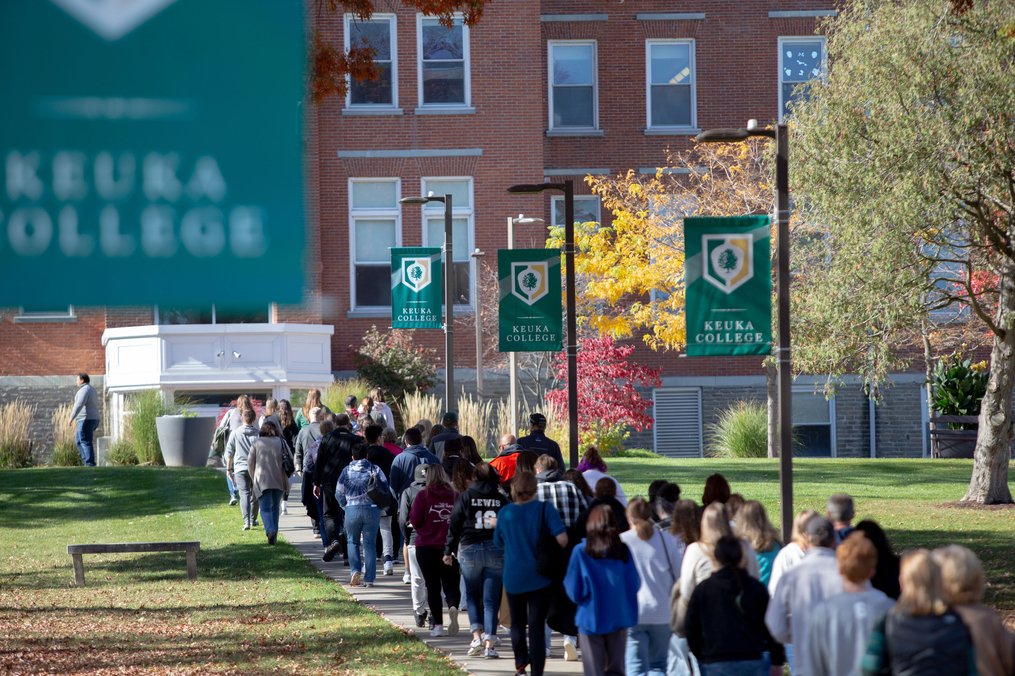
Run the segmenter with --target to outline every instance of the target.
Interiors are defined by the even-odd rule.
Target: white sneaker
[[[564,650],[564,657],[565,661],[577,661],[578,659],[576,649],[576,645],[573,638],[565,635],[563,644]]]
[[[383,576],[393,576],[393,569],[394,565],[392,561],[388,561],[383,563]]]
[[[484,650],[483,643],[480,639],[473,639],[467,652],[467,656],[480,656],[484,654]]]
[[[281,514],[286,515],[288,514],[286,501],[282,501],[281,504]]]
[[[447,634],[450,636],[455,636],[459,633],[458,612],[458,608],[453,606],[449,608],[448,612],[450,619]]]
[[[499,655],[494,648],[485,648],[484,659],[495,659],[499,658]]]
[[[431,631],[430,634],[431,637],[440,637],[448,635],[443,626],[444,625],[435,625]]]
[[[407,585],[411,583],[410,573],[406,572],[403,575],[402,582]]]

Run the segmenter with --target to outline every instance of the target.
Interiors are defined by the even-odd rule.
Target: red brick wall
[[[104,308],[83,308],[74,308],[78,319],[74,322],[46,323],[14,323],[14,319],[18,314],[18,308],[0,309],[0,376],[72,375],[82,371],[97,375],[104,373],[104,352],[101,345],[101,335],[105,328],[106,312]]]

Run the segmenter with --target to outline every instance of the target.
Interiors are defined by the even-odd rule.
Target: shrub
[[[360,378],[350,378],[352,379],[338,380],[326,390],[322,394],[322,402],[332,411],[338,413],[345,411],[345,397],[349,395],[355,395],[360,402],[365,397],[369,395],[369,392],[372,387],[369,382]]]
[[[354,360],[357,372],[362,380],[382,387],[395,398],[419,391],[425,392],[436,384],[436,350],[413,345],[413,330],[391,330],[382,334],[374,325],[364,336],[362,345],[354,350]]]
[[[969,358],[963,360],[960,352],[945,358],[939,359],[935,365],[930,381],[934,389],[933,399],[934,407],[939,415],[974,416],[979,415],[982,400],[986,392],[989,376],[988,362],[972,363]],[[958,423],[949,425],[953,429],[977,429],[977,424]]]
[[[435,424],[440,423],[443,415],[443,401],[435,396],[417,392],[405,395],[400,405],[406,429],[425,418]]]
[[[121,437],[111,445],[108,454],[108,460],[113,465],[138,465],[139,462],[137,454],[132,444],[124,438]]]
[[[470,436],[475,440],[481,456],[487,457],[492,436],[494,432],[491,424],[493,417],[493,401],[483,402],[469,394],[465,394],[464,389],[458,400],[459,430],[462,435]]]
[[[31,466],[33,462],[29,433],[36,410],[36,405],[30,405],[20,399],[0,407],[0,469],[13,469]]]
[[[720,414],[718,423],[710,424],[708,428],[712,435],[708,447],[709,455],[713,457],[736,458],[767,458],[767,410],[765,405],[754,401],[740,401]]]
[[[166,402],[161,391],[152,389],[133,393],[127,398],[124,434],[126,438],[134,448],[139,464],[146,465],[159,465],[164,464],[156,426],[156,418],[177,413],[177,407]]]
[[[69,424],[72,407],[69,403],[56,407],[51,416],[51,420],[53,440],[53,448],[49,460],[50,466],[82,466],[83,462],[76,444],[76,425]]]

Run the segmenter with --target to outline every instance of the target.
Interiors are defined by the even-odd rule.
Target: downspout
[[[876,452],[876,389],[869,392],[869,452],[872,459],[877,457]]]

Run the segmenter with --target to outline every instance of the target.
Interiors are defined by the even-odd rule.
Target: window
[[[77,321],[73,306],[67,306],[66,308],[58,309],[28,309],[21,307],[17,316],[13,318],[14,323],[50,323],[73,322]]]
[[[435,196],[452,194],[452,258],[455,277],[456,305],[471,306],[471,285],[473,260],[470,255],[474,246],[474,219],[472,179],[467,177],[456,177],[452,178],[424,178],[422,182],[422,191],[424,195],[432,191]],[[444,241],[444,204],[440,202],[431,202],[424,206],[423,212],[425,221],[424,238],[424,246],[437,247],[442,246]]]
[[[451,28],[441,25],[439,20],[418,15],[418,48],[419,98],[421,106],[447,107],[452,106],[468,106],[470,98],[469,57],[469,28],[463,24],[461,17],[456,17]]]
[[[794,387],[792,393],[792,421],[794,441],[794,457],[836,457],[835,444],[835,411],[834,398],[827,398],[823,392],[815,392],[812,386],[805,386],[801,388]]]
[[[211,305],[201,308],[184,308],[155,306],[155,323],[161,325],[229,324],[270,323],[270,304],[260,308],[235,308],[219,305]]]
[[[549,43],[549,61],[551,92],[549,103],[550,129],[598,129],[597,94],[597,62],[595,41],[561,41]]]
[[[401,245],[400,212],[397,200],[400,195],[400,181],[396,179],[350,179],[349,185],[350,209],[350,256],[352,263],[352,305],[354,309],[376,309],[389,308],[391,303],[390,261],[390,248]]]
[[[793,90],[801,84],[815,78],[825,79],[826,69],[825,39],[821,37],[812,37],[808,38],[779,38],[780,61],[780,73],[779,77],[780,87],[780,120],[789,114],[789,103],[797,99],[801,94]]]
[[[598,196],[574,196],[574,222],[579,223],[593,222],[600,223],[600,200]],[[552,226],[561,227],[565,225],[565,204],[563,196],[553,196],[553,217]]]
[[[346,15],[345,46],[346,50],[354,46],[362,46],[364,43],[375,50],[374,62],[380,72],[380,77],[376,80],[361,80],[351,79],[347,99],[347,106],[395,107],[397,103],[397,89],[396,85],[397,63],[395,32],[395,17],[391,15],[375,15],[368,21],[359,21],[352,15]]]
[[[690,40],[651,40],[646,42],[647,74],[647,111],[649,128],[696,128],[696,112],[694,52],[694,42]]]

